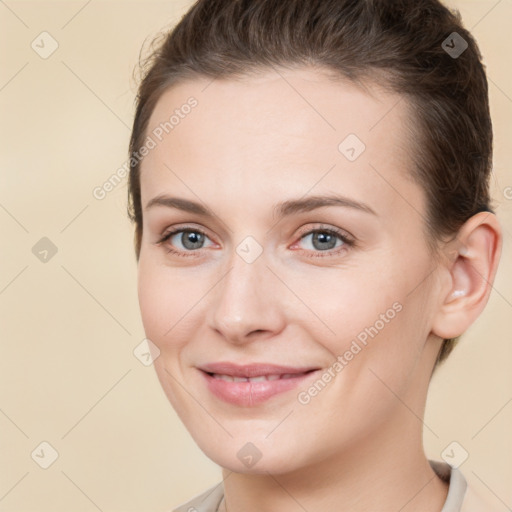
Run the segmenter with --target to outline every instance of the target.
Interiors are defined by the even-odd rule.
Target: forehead
[[[344,80],[333,81],[316,69],[272,70],[237,79],[194,79],[174,85],[161,96],[152,114],[146,133],[157,144],[144,159],[141,168],[141,183],[143,204],[167,186],[190,195],[183,183],[193,184],[196,193],[220,197],[244,194],[249,204],[252,195],[263,197],[290,195],[303,195],[314,188],[315,193],[340,188],[350,196],[379,196],[383,199],[393,200],[397,194],[416,194],[421,202],[419,191],[409,178],[411,166],[409,151],[410,124],[409,105],[403,97],[386,92],[374,84],[366,83],[366,91]]]

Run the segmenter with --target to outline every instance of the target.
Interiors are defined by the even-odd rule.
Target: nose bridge
[[[228,269],[217,286],[217,291],[214,296],[210,321],[212,327],[232,341],[242,341],[251,333],[255,331],[272,331],[279,328],[279,311],[276,305],[275,297],[268,288],[269,278],[273,277],[266,265],[267,263],[263,253],[254,258],[255,247],[251,247],[251,241],[243,241],[233,252],[228,264]]]

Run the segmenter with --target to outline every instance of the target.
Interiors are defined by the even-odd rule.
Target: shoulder
[[[172,512],[216,512],[221,501],[224,495],[224,491],[222,481],[220,483],[210,488],[183,504],[172,510]]]

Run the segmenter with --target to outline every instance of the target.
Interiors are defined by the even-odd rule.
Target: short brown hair
[[[317,65],[355,83],[374,80],[391,91],[406,96],[414,114],[415,131],[410,155],[414,164],[411,175],[424,189],[427,199],[426,229],[432,241],[455,235],[465,221],[480,211],[491,211],[488,182],[492,163],[492,129],[488,99],[488,85],[481,54],[473,37],[462,25],[460,12],[449,9],[436,0],[263,0],[198,0],[181,20],[163,39],[142,66],[143,76],[136,99],[136,109],[129,149],[131,158],[144,143],[148,122],[158,100],[164,91],[180,81],[196,77],[214,78],[244,76],[251,72],[275,66]],[[142,215],[140,185],[140,161],[134,158],[129,174],[128,215],[135,225],[135,253],[139,260],[142,233]],[[444,360],[453,349],[457,339],[444,340],[435,365]],[[449,48],[457,48],[460,55],[449,53]]]

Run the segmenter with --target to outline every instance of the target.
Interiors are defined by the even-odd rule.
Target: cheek
[[[381,372],[389,382],[397,383],[406,376],[421,355],[422,344],[428,334],[427,324],[428,308],[425,299],[425,291],[421,286],[412,293],[419,276],[423,276],[422,269],[397,265],[390,261],[382,261],[377,270],[370,270],[363,274],[340,271],[339,277],[331,273],[328,278],[318,278],[307,293],[308,305],[323,322],[315,322],[315,328],[309,328],[311,337],[321,342],[335,358],[345,356],[348,373],[358,374],[361,369],[371,367],[376,373]],[[305,295],[307,286],[305,282],[302,290]]]
[[[174,327],[183,314],[183,300],[180,301],[179,288],[173,285],[169,275],[157,265],[151,263],[141,256],[139,263],[138,274],[138,298],[142,321],[146,335],[162,351],[172,345]]]
[[[175,269],[144,256],[140,257],[138,271],[138,298],[142,321],[146,335],[159,349],[170,366],[174,367],[180,363],[178,355],[190,342],[204,326],[205,310],[209,303],[208,293],[212,290],[214,282],[206,272],[202,274],[192,269]]]
[[[155,371],[163,390],[179,416],[185,421],[187,417],[187,395],[176,381],[181,381],[180,353],[187,343],[188,337],[184,331],[187,327],[188,316],[185,316],[192,306],[189,302],[189,293],[184,293],[184,288],[175,286],[175,280],[169,269],[161,267],[140,255],[138,271],[138,298],[142,321],[146,337],[150,339],[160,350],[160,355],[153,362]]]
[[[388,266],[387,271],[372,272],[372,269],[352,271],[348,269],[332,269],[308,277],[304,277],[301,286],[296,286],[301,296],[306,298],[306,303],[311,311],[315,314],[318,320],[315,325],[319,325],[317,335],[326,334],[325,339],[332,339],[336,349],[336,340],[349,340],[360,336],[364,340],[365,332],[377,323],[378,331],[395,319],[399,306],[393,305],[400,301],[403,294],[400,288],[400,284],[393,276],[392,269]]]

